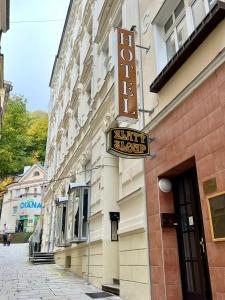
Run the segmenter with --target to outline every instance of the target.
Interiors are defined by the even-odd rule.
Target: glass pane
[[[88,189],[86,189],[84,190],[83,203],[83,208],[82,221],[83,219],[82,226],[82,237],[87,237],[87,229],[88,213]]]
[[[208,0],[208,1],[210,8],[216,3],[216,0]]]
[[[197,292],[201,293],[202,289],[201,284],[202,280],[204,277],[205,276],[201,276],[199,268],[199,266],[198,262],[193,262],[193,271],[194,271],[193,273],[195,289],[195,292]]]
[[[185,233],[183,233],[183,247],[185,255],[185,259],[187,259],[187,260],[191,258],[190,247],[189,237],[189,233],[187,232]]]
[[[166,43],[167,53],[167,57],[168,61],[173,57],[176,52],[176,48],[175,41],[174,33],[173,32],[167,40]]]
[[[195,291],[194,290],[193,274],[193,272],[192,263],[190,262],[186,262],[186,269],[187,283],[186,281],[188,291],[191,292]]]
[[[177,32],[178,48],[179,48],[183,45],[186,40],[188,36],[187,31],[186,21],[184,17],[181,22],[178,24],[177,28]]]
[[[164,26],[164,30],[166,34],[171,27],[173,23],[173,19],[171,15],[170,17]]]
[[[192,7],[192,11],[194,22],[194,23],[195,29],[203,19],[204,18],[206,14],[203,0],[197,0],[193,3]]]
[[[180,219],[182,231],[187,231],[188,229],[188,217],[187,213],[186,208],[185,206],[181,206],[180,209]]]
[[[74,238],[78,238],[79,226],[79,209],[78,207],[76,214],[75,213],[74,224]]]
[[[174,14],[175,12],[175,18],[177,18],[184,9],[184,1],[183,0],[181,1],[180,2],[175,10]]]
[[[63,239],[64,239],[65,235],[65,231],[66,221],[66,207],[67,206],[63,205],[62,216],[62,227],[61,227]]]

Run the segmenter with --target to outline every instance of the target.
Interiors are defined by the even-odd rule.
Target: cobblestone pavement
[[[86,284],[85,280],[77,276],[54,265],[34,265],[28,262],[28,244],[13,244],[8,247],[1,244],[0,247],[0,300],[10,300],[14,299],[27,300],[73,300],[91,300],[91,298],[84,293],[98,292],[100,291],[91,285]],[[106,297],[102,300],[123,300],[119,297],[115,296]]]

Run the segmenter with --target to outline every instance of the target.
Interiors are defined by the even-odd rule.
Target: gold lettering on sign
[[[133,131],[121,130],[115,130],[114,133],[114,138],[117,139],[128,141],[134,142],[133,141],[137,143],[137,142],[144,143],[146,142],[146,134],[142,133],[138,133]]]
[[[126,153],[142,154],[145,153],[146,149],[147,149],[145,145],[141,144],[139,144],[128,142],[126,145],[124,141],[120,141],[116,140],[114,143],[114,147],[115,149],[123,152]]]
[[[144,157],[150,154],[149,139],[148,134],[142,131],[137,130],[123,127],[119,128],[111,128],[107,133],[107,152],[117,156],[137,158]]]
[[[115,33],[116,37],[116,48],[115,71],[115,82],[116,92],[115,90],[116,98],[117,116],[118,120],[125,121],[133,123],[137,121],[138,115],[137,110],[136,71],[135,46],[135,39],[134,32],[125,30],[120,28],[117,28]]]

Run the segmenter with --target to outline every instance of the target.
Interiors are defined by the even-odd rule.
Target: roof
[[[62,47],[63,41],[65,35],[66,29],[67,26],[70,13],[73,2],[73,0],[70,0],[70,2],[68,8],[66,17],[62,33],[58,49],[57,56],[56,54],[55,58],[52,71],[49,84],[49,87],[51,87],[51,85],[54,73],[56,66],[57,60],[59,57],[60,52]]]

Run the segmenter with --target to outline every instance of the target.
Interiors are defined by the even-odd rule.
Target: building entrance
[[[28,221],[28,217],[26,216],[22,216],[21,216],[19,221],[18,219],[17,227],[17,231],[20,232],[26,232],[27,230]]]
[[[180,267],[181,271],[183,296],[184,300],[212,300],[206,250],[204,238],[204,233],[202,219],[198,186],[196,170],[195,167],[178,176],[173,179],[173,189],[175,209],[178,220],[177,233],[179,252]]]

